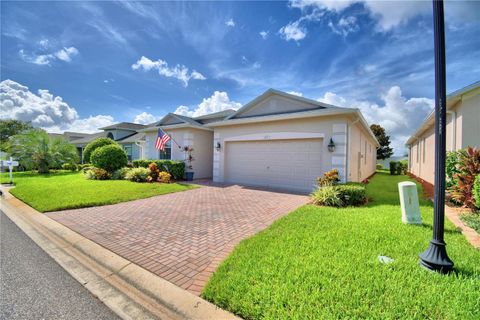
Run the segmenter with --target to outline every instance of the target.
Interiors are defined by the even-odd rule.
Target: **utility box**
[[[419,206],[417,187],[415,183],[407,181],[398,183],[398,184],[402,214],[402,222],[408,224],[422,224],[422,220],[420,215]]]

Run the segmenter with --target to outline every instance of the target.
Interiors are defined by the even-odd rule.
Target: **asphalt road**
[[[115,319],[119,319],[115,314],[72,277],[14,224],[4,213],[0,211],[0,319]]]

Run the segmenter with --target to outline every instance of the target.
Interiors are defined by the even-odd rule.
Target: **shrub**
[[[399,174],[406,174],[408,170],[408,160],[404,159],[406,160],[402,160],[398,161],[399,165],[401,168],[401,173]]]
[[[185,171],[185,164],[183,161],[167,160],[133,160],[133,167],[139,167],[148,168],[149,164],[153,162],[157,165],[157,168],[161,171],[165,171],[171,174],[174,178],[178,180],[183,179]]]
[[[315,191],[312,193],[313,202],[318,205],[337,207],[341,207],[343,205],[342,201],[340,197],[340,191],[335,187],[337,186],[322,186],[324,187],[320,187]]]
[[[447,152],[446,159],[446,188],[451,188],[454,184],[455,183],[454,179],[454,175],[458,173],[459,173],[458,168],[459,163],[460,159],[461,151],[453,151],[451,152]]]
[[[159,173],[158,180],[156,181],[163,183],[170,183],[171,179],[171,175],[167,172],[163,171]]]
[[[476,208],[476,209],[480,211],[480,174],[478,174],[475,179],[474,183],[473,192],[473,196]]]
[[[61,166],[63,170],[76,171],[78,170],[78,166],[76,164],[72,163],[66,163]]]
[[[480,149],[469,147],[465,150],[462,150],[459,157],[458,172],[454,174],[454,183],[450,190],[452,198],[454,201],[474,210],[476,209],[475,201],[473,197],[473,191],[475,178],[480,172]]]
[[[147,168],[140,167],[138,168],[134,168],[129,170],[126,174],[126,179],[131,181],[138,182],[146,182],[150,172],[149,171]]]
[[[376,165],[376,169],[379,170],[383,170],[384,168],[383,164],[379,164],[377,163]]]
[[[84,173],[86,173],[93,168],[95,167],[89,165],[89,166],[82,167],[84,168],[82,169]]]
[[[147,182],[154,182],[158,181],[160,171],[158,168],[156,163],[155,162],[153,162],[148,165],[149,175],[147,179]]]
[[[110,173],[103,169],[94,167],[90,169],[85,173],[86,178],[92,180],[107,180],[111,178],[111,177]]]
[[[337,207],[352,206],[357,206],[365,204],[367,201],[366,190],[364,186],[359,184],[345,184],[341,185],[328,185],[320,187],[314,192],[312,193],[313,203],[320,205]]]
[[[395,161],[390,161],[389,165],[390,173],[391,175],[395,175],[397,171],[397,164],[399,164]]]
[[[91,156],[91,163],[96,167],[101,168],[110,172],[114,172],[114,171],[126,166],[128,162],[127,156],[124,150],[120,146],[116,145],[105,145],[105,146],[98,148],[94,150]]]
[[[89,164],[78,164],[77,166],[78,170],[84,170],[82,169],[92,166]]]
[[[94,151],[98,148],[108,145],[118,145],[116,142],[109,138],[98,138],[88,143],[83,152],[83,158],[84,162],[89,163],[91,162],[91,157]]]
[[[123,180],[125,179],[127,174],[131,169],[127,167],[123,167],[115,171],[112,175],[112,179],[115,180]]]
[[[335,186],[340,193],[340,199],[342,200],[343,206],[359,206],[365,204],[367,201],[366,188],[361,185],[345,185],[341,185]]]
[[[317,184],[320,186],[326,186],[333,185],[337,184],[340,180],[339,177],[339,173],[337,169],[333,169],[329,171],[328,171],[323,174],[323,177],[318,177],[317,180]]]

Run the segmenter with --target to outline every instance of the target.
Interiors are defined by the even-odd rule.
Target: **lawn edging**
[[[6,187],[1,187],[3,194],[1,198],[2,211],[24,232],[74,278],[122,318],[139,319],[153,319],[157,318],[180,319],[238,319],[236,316],[187,291],[180,288],[99,245],[49,218],[11,195]]]
[[[465,237],[470,244],[477,249],[480,250],[480,236],[475,230],[468,226],[460,219],[460,214],[470,212],[468,209],[451,207],[446,205],[445,208],[445,214],[447,217],[457,228]]]

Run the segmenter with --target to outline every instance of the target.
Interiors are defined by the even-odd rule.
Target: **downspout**
[[[446,112],[451,115],[452,127],[452,132],[451,151],[456,151],[456,111],[447,110]]]
[[[144,144],[137,140],[136,142],[135,140],[135,145],[137,145],[140,149],[140,156],[141,160],[144,160]]]
[[[348,136],[347,141],[346,163],[346,173],[345,182],[347,182],[349,181],[350,173],[350,155],[351,149],[350,151],[351,139],[351,127],[360,121],[360,117],[357,117],[353,122],[347,125]]]

